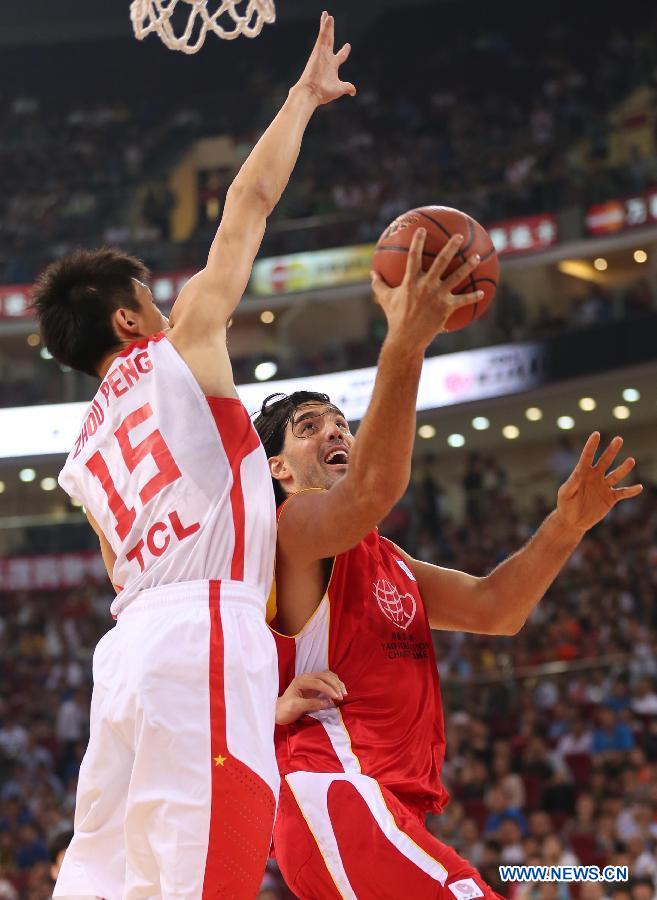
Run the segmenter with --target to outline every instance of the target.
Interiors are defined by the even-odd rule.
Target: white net
[[[230,40],[242,35],[252,38],[257,36],[265,23],[273,23],[276,17],[275,0],[132,0],[130,11],[135,36],[140,40],[155,32],[167,47],[189,54],[196,53],[202,46],[208,33],[213,32],[221,38]]]

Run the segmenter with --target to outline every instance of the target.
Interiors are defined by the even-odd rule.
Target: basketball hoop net
[[[130,11],[135,36],[141,40],[154,31],[168,48],[191,54],[196,53],[204,43],[207,34],[211,31],[223,39],[232,40],[242,34],[250,38],[257,37],[265,23],[273,23],[276,17],[275,0],[132,0]],[[188,20],[178,35],[171,20],[178,5],[178,16],[185,8],[184,3],[189,7]],[[210,3],[218,7],[213,13],[207,8]]]

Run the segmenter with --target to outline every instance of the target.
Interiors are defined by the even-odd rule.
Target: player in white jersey
[[[36,284],[34,301],[46,346],[60,362],[103,379],[60,476],[61,487],[85,505],[117,594],[111,610],[118,622],[95,649],[90,742],[80,772],[73,839],[57,881],[54,897],[151,898],[219,898],[249,900],[256,895],[269,848],[279,783],[272,740],[278,679],[274,643],[265,624],[265,605],[272,578],[275,541],[274,504],[266,456],[235,389],[225,341],[227,323],[244,291],[270,214],[290,178],[306,126],[316,108],[356,89],[338,76],[350,46],[333,53],[333,19],[324,12],[317,41],[302,76],[229,188],[223,217],[205,267],[181,290],[168,323],[154,304],[142,263],[115,250],[79,251],[49,266]]]

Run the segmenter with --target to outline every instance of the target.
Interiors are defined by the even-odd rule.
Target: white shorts
[[[279,785],[273,740],[278,679],[275,644],[263,617],[263,599],[241,582],[196,581],[146,590],[118,619],[116,626],[101,639],[95,651],[90,740],[79,774],[74,837],[64,859],[53,897],[97,897],[113,900],[145,898],[223,898],[227,900],[251,900],[256,896],[268,856]]]

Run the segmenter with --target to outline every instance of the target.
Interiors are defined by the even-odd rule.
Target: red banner
[[[558,238],[558,233],[556,216],[549,214],[518,218],[495,223],[486,227],[499,255],[503,256],[541,251],[555,244]]]
[[[591,235],[604,235],[650,224],[657,222],[657,191],[653,191],[643,195],[634,196],[623,199],[616,199],[592,206],[587,211],[585,220],[587,233]]]
[[[106,570],[101,555],[93,550],[87,552],[15,557],[0,559],[0,591],[17,591],[67,589],[93,584],[109,584]]]

